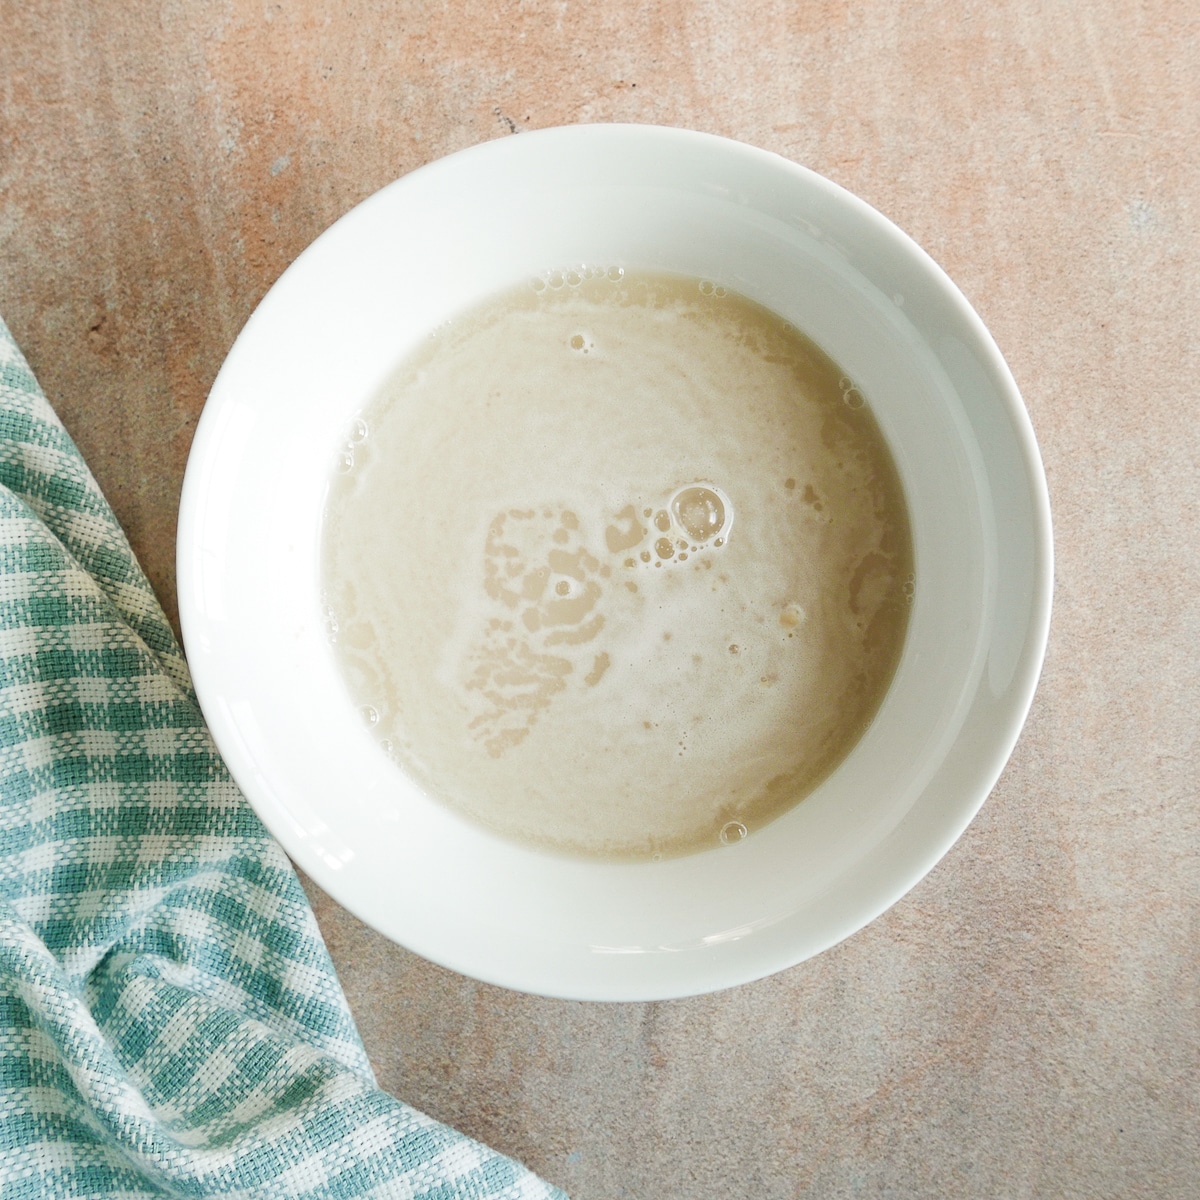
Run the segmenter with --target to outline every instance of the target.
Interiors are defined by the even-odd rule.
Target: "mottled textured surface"
[[[851,941],[778,977],[709,998],[642,1006],[592,1006],[535,999],[468,982],[382,941],[313,888],[313,900],[382,1083],[408,1101],[519,1157],[580,1200],[781,1200],[850,1197],[1192,1197],[1200,1177],[1200,825],[1196,765],[1200,567],[1197,550],[1200,344],[1200,16],[1186,0],[966,0],[961,4],[523,2],[165,3],[0,0],[0,309],[101,482],[169,610],[174,609],[172,533],[185,455],[207,389],[236,332],[283,267],[327,224],[386,181],[443,153],[511,131],[578,120],[652,120],[723,133],[779,151],[853,189],[907,229],[946,267],[989,323],[1022,388],[1043,448],[1057,528],[1057,605],[1045,675],[1021,744],[987,806],[957,847],[909,897]]]

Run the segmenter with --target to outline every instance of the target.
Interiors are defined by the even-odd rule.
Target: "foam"
[[[911,589],[911,542],[900,484],[865,397],[820,350],[776,316],[709,282],[583,266],[552,273],[443,329],[407,362],[352,427],[333,469],[324,543],[325,586],[337,652],[355,702],[399,763],[436,797],[509,836],[570,853],[655,858],[735,843],[796,803],[846,755],[876,710],[899,658]]]

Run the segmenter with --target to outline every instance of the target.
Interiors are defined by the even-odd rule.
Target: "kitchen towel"
[[[315,920],[293,869],[231,780],[203,723],[182,653],[114,515],[9,333],[0,321],[0,1195],[9,1200],[73,1197],[403,1198],[410,1200],[565,1200],[563,1195],[514,1162],[406,1106],[378,1089]]]

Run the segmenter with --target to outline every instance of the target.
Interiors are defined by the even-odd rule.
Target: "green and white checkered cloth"
[[[437,1200],[566,1200],[522,1167],[378,1091],[311,909],[289,864],[231,781],[202,721],[183,656],[114,516],[5,327],[0,321],[0,1196],[7,1200],[53,1197],[359,1197]]]

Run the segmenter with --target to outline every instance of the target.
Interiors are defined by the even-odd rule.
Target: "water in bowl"
[[[900,479],[866,397],[829,357],[784,319],[713,281],[586,266],[548,273],[435,331],[352,424],[332,470],[323,544],[324,589],[337,656],[351,695],[387,752],[432,796],[506,836],[571,855],[655,859],[737,844],[809,794],[852,749],[880,705],[900,656],[912,592],[912,543]]]

